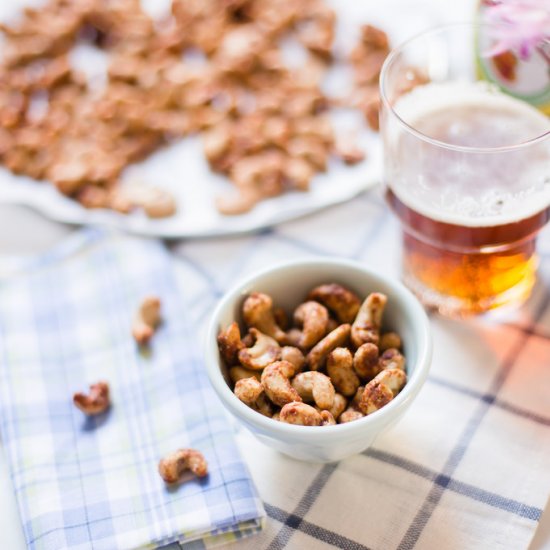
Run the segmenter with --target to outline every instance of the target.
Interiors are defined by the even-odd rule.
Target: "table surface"
[[[73,232],[75,228],[50,221],[30,210],[24,207],[0,205],[0,256],[36,254],[46,250]],[[0,549],[24,550],[25,543],[2,446],[0,440],[0,500],[2,504],[0,516]],[[543,514],[537,531],[529,550],[550,550],[550,500]],[[442,17],[452,15],[455,20],[467,20],[472,10],[473,0],[449,4],[425,0],[431,5],[440,8],[445,4]],[[176,246],[172,248],[176,256],[183,247]],[[209,240],[204,240],[204,246],[208,247]],[[232,238],[228,238],[227,242],[230,247]],[[232,548],[238,548],[240,544],[236,543]],[[336,207],[345,209],[346,205]],[[322,212],[314,216],[323,216]],[[235,241],[243,237],[234,237]],[[550,226],[545,230],[550,233]]]
[[[35,254],[46,250],[74,231],[74,228],[46,220],[41,216],[24,207],[12,206],[0,206],[0,256],[21,255]],[[2,447],[0,442],[0,497],[2,504],[0,516],[0,549],[23,550],[25,545],[21,526]],[[540,524],[529,550],[537,550],[550,549],[550,501],[542,517]],[[176,246],[172,248],[177,256],[180,247]],[[345,209],[346,205],[337,207]],[[206,247],[209,241],[204,241]],[[233,547],[239,547],[238,543]],[[320,213],[315,216],[324,215]],[[238,239],[243,237],[234,237]]]

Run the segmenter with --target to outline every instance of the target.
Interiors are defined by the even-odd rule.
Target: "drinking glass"
[[[455,24],[428,31],[408,41],[389,54],[381,74],[381,129],[384,145],[384,175],[387,199],[402,225],[402,278],[425,305],[449,316],[465,316],[523,302],[529,295],[536,279],[537,259],[535,246],[537,234],[550,217],[550,120],[529,104],[502,92],[494,85],[481,80],[481,65],[493,62],[489,54],[502,30],[493,25],[473,24]]]

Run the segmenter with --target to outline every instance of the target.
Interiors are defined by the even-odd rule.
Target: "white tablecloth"
[[[436,351],[430,378],[405,418],[365,453],[333,465],[310,465],[291,460],[261,445],[243,429],[236,434],[270,518],[263,534],[236,544],[238,549],[321,548],[332,546],[343,548],[461,548],[528,548],[550,492],[550,408],[548,399],[550,350],[550,232],[547,228],[540,237],[541,263],[540,280],[528,305],[501,323],[487,320],[453,321],[432,317]],[[257,235],[170,244],[179,266],[182,296],[199,334],[222,291],[250,272],[279,260],[316,255],[333,255],[354,258],[391,276],[399,273],[399,227],[378,192],[372,192],[352,202]],[[7,494],[7,513],[0,518],[11,520],[8,530],[0,528],[0,547],[17,550],[17,517]],[[47,222],[25,224],[25,216],[19,221],[21,243],[35,226],[40,235]],[[542,549],[550,540],[544,533],[532,548]],[[15,241],[3,232],[4,252],[16,252],[6,246]],[[2,496],[10,490],[9,483],[4,480]]]

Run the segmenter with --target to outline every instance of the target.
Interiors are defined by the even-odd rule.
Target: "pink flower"
[[[494,45],[486,54],[489,58],[509,50],[517,51],[521,59],[528,59],[535,49],[541,50],[545,42],[550,43],[550,0],[495,0],[484,10],[484,20],[488,23],[496,24],[492,31],[491,36],[496,40]]]

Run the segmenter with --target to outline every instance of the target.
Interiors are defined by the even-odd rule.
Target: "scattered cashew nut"
[[[351,328],[349,324],[342,324],[328,334],[312,348],[306,357],[306,361],[310,369],[314,371],[323,368],[329,353],[336,348],[344,346],[348,342]]]
[[[303,400],[309,402],[314,401],[317,406],[322,409],[330,409],[334,402],[335,390],[330,378],[321,372],[312,371],[308,371],[297,374],[292,381],[292,386],[297,392]]]
[[[145,345],[149,342],[161,320],[160,307],[161,309],[161,303],[159,298],[155,296],[149,296],[144,299],[140,305],[133,322],[132,327],[132,334],[134,338],[139,345]]]
[[[319,426],[323,425],[324,420],[320,413],[314,408],[302,402],[290,402],[282,407],[279,418],[283,422],[296,425],[311,426]]]
[[[255,328],[251,328],[250,332],[255,339],[254,345],[252,347],[241,349],[238,354],[238,359],[243,366],[254,370],[261,370],[270,364],[278,360],[281,355],[281,349],[277,341],[271,337],[261,332]]]
[[[333,147],[335,155],[343,160],[347,164],[352,165],[360,162],[365,159],[365,151],[358,144],[354,135],[338,135]]]
[[[198,477],[205,477],[208,473],[208,468],[207,463],[202,453],[196,450],[188,448],[184,448],[173,452],[160,460],[158,467],[159,473],[164,481],[169,484],[176,483],[182,476],[185,471],[189,470]]]
[[[261,380],[265,393],[274,404],[281,407],[291,402],[302,400],[299,394],[292,386],[289,380],[295,373],[295,366],[286,361],[277,361],[267,366],[262,373]]]
[[[383,312],[387,301],[387,297],[381,293],[374,292],[369,295],[362,304],[352,325],[351,332],[351,341],[356,348],[367,342],[378,344],[380,335],[379,334]]]
[[[91,416],[100,414],[104,412],[109,408],[110,404],[109,387],[107,382],[100,381],[90,386],[90,390],[88,394],[80,393],[75,393],[73,397],[73,401],[76,407],[80,409],[84,413]]]
[[[387,404],[396,396],[406,383],[407,376],[403,370],[396,368],[384,370],[366,385],[358,408],[366,415],[372,414]]]
[[[350,351],[346,348],[339,347],[330,352],[327,359],[327,373],[337,391],[346,396],[353,396],[360,384],[359,378],[353,368],[353,357]]]
[[[245,300],[243,306],[243,318],[248,327],[253,327],[276,340],[280,343],[285,341],[286,335],[282,329],[276,324],[273,308],[273,302],[271,297],[266,294],[258,292],[253,292]]]
[[[177,206],[176,201],[173,195],[164,189],[155,188],[151,194],[143,204],[144,211],[149,218],[162,218],[174,215],[177,210]]]
[[[334,283],[321,285],[313,289],[308,295],[309,299],[318,301],[324,305],[332,312],[333,312],[341,323],[351,323],[355,318],[359,310],[361,303],[360,299],[352,292],[341,285]]]
[[[135,182],[120,190],[119,196],[125,197],[128,202],[132,205],[142,207],[148,217],[153,218],[159,218],[171,216],[177,211],[177,205],[174,196],[168,191],[164,189]]]

